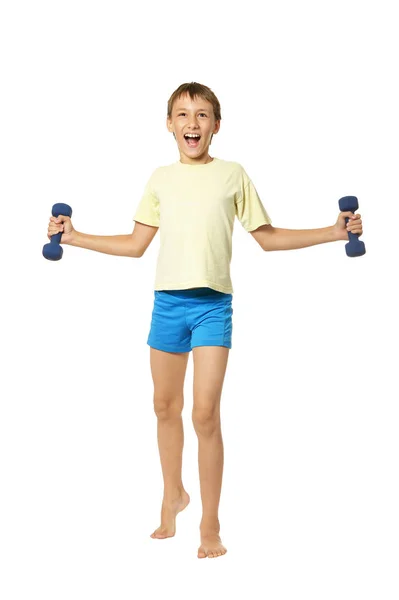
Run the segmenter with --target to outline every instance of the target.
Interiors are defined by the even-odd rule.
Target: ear
[[[215,122],[215,126],[213,132],[214,134],[218,133],[219,129],[220,129],[221,121],[219,120]]]

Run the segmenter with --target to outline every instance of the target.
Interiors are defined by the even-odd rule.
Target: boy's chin
[[[179,147],[180,152],[187,156],[191,158],[196,157],[200,157],[204,155],[207,155],[209,150],[209,145],[208,147],[201,149],[195,148],[189,149],[191,148],[183,148]]]

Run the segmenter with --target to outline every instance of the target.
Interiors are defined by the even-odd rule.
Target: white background
[[[7,600],[35,598],[57,600],[236,597],[278,600],[398,599],[398,474],[397,295],[398,139],[398,25],[393,2],[318,1],[220,2],[22,1],[2,1],[0,16],[2,262],[0,476],[1,598]],[[342,241],[289,252],[264,253],[236,219],[233,240],[233,343],[222,395],[222,426],[225,449],[225,466],[220,511],[221,537],[229,552],[218,560],[197,559],[201,511],[197,465],[197,441],[191,422],[192,392],[192,354],[185,382],[183,481],[193,501],[177,519],[177,535],[166,541],[153,540],[148,536],[159,524],[162,489],[147,339],[151,317],[159,232],[142,259],[130,259],[64,246],[63,260],[51,263],[41,256],[53,203],[70,203],[76,230],[97,235],[127,234],[133,230],[133,216],[151,171],[179,159],[176,142],[166,128],[166,101],[180,84],[191,80],[210,86],[221,102],[222,124],[210,147],[210,155],[243,164],[277,228],[323,228],[336,222],[340,196],[357,195],[364,226],[365,257],[349,259]]]

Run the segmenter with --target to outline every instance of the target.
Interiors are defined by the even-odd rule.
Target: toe
[[[159,531],[154,531],[152,535],[151,533],[151,537],[154,539],[163,539],[165,536],[165,534]]]

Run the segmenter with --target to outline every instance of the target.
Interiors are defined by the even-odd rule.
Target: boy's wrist
[[[69,235],[66,239],[65,244],[67,245],[76,246],[78,245],[78,241],[80,234],[79,232],[74,229]]]
[[[341,232],[337,229],[336,225],[334,225],[329,227],[329,233],[331,241],[338,241],[343,239]]]
[[[332,226],[334,238],[334,241],[348,241],[348,233],[346,229],[347,228],[343,229],[339,228],[336,224]]]

